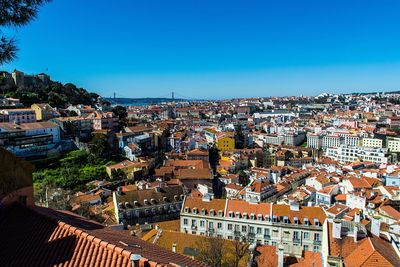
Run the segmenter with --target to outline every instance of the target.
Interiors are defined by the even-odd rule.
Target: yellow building
[[[222,133],[217,135],[216,142],[217,148],[222,151],[229,150],[233,150],[235,147],[235,142],[234,135],[229,133]]]
[[[32,104],[30,108],[34,110],[36,116],[36,120],[40,121],[44,121],[48,120],[52,118],[60,117],[60,114],[53,108],[48,104],[46,103],[41,103],[39,104]]]

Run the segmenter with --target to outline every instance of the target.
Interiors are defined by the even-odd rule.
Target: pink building
[[[92,119],[93,125],[93,129],[96,130],[114,130],[118,128],[118,117],[115,116],[112,112],[108,112],[102,113],[100,111],[96,111],[89,115],[90,116],[88,117]]]
[[[8,122],[21,123],[27,123],[36,122],[36,115],[34,110],[32,109],[2,109],[4,110],[0,110],[0,114],[4,115],[3,116],[8,118]]]
[[[339,126],[345,126],[353,128],[358,128],[358,126],[359,122],[355,120],[340,119],[339,122]]]

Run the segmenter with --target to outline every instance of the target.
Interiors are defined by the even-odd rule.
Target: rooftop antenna
[[[173,103],[175,98],[174,97],[174,92],[172,92],[172,101]]]

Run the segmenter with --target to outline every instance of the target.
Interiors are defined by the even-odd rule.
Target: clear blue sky
[[[222,98],[255,96],[314,95],[323,92],[343,92],[400,89],[400,1],[337,0],[333,1],[315,0],[270,1],[264,0],[257,1],[187,0],[178,1],[170,0],[117,0],[55,0],[41,9],[38,19],[29,25],[19,29],[14,33],[20,44],[19,60],[2,67],[10,71],[17,68],[29,73],[47,71],[53,78],[62,82],[71,82],[107,97],[116,91],[118,96],[129,97],[161,97],[174,90],[179,95],[196,98]]]

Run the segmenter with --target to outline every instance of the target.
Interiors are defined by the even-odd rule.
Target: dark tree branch
[[[0,64],[2,63],[6,63],[10,62],[16,58],[16,54],[18,50],[15,39],[11,38],[9,39],[4,36],[3,35],[0,39]]]
[[[0,0],[0,26],[14,26],[19,27],[27,24],[37,16],[38,10],[42,5],[51,1],[49,0]]]

